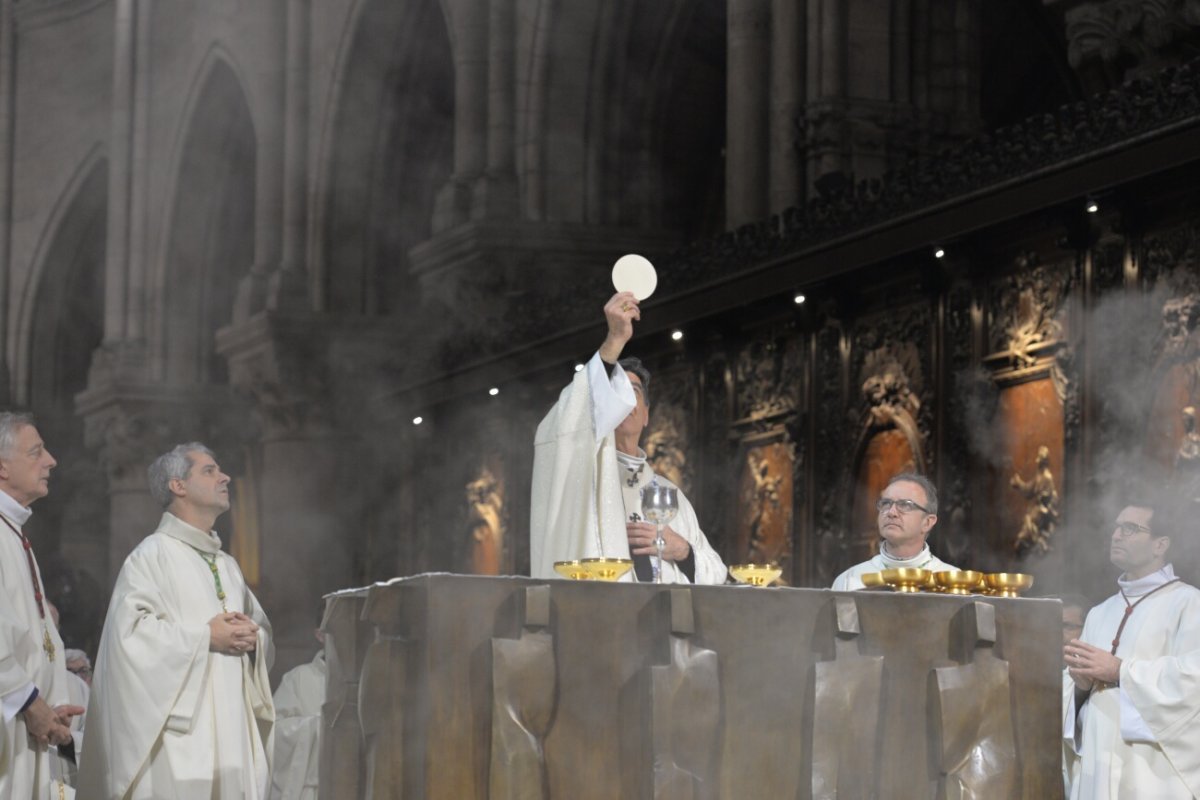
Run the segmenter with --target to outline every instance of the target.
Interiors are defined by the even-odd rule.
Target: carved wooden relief
[[[976,409],[970,406],[976,395],[977,365],[974,345],[976,329],[974,296],[970,284],[960,279],[947,290],[942,336],[945,364],[947,394],[938,399],[945,424],[945,436],[941,445],[945,461],[938,476],[939,508],[936,552],[950,563],[963,564],[971,543],[970,529],[972,521],[973,499],[968,479],[973,471],[968,429]]]
[[[1004,356],[1009,369],[1020,370],[1036,366],[1045,352],[1063,338],[1064,324],[1061,316],[1071,281],[1069,263],[1042,264],[1035,253],[1025,253],[1016,259],[1016,270],[993,284],[989,295],[988,348],[991,354]]]
[[[829,586],[836,575],[850,563],[850,543],[846,535],[844,495],[840,494],[843,473],[846,469],[845,412],[843,327],[840,322],[828,317],[816,333],[816,352],[814,368],[814,456],[812,464],[816,489],[814,523],[814,562],[810,570],[816,585]]]
[[[1161,307],[1160,327],[1151,382],[1153,387],[1149,407],[1145,440],[1145,452],[1150,463],[1159,467],[1169,476],[1174,470],[1187,423],[1182,409],[1200,404],[1200,273],[1200,227],[1187,225],[1163,233],[1147,241],[1143,263],[1144,277],[1163,299]]]
[[[801,382],[802,354],[799,339],[792,328],[788,326],[752,340],[740,353],[736,365],[736,410],[739,420],[758,420],[785,415],[794,411]]]
[[[954,655],[961,665],[935,668],[932,672],[930,698],[933,708],[932,719],[941,773],[936,796],[948,800],[966,798],[994,798],[998,800],[1016,800],[1020,795],[1020,770],[1011,707],[1011,691],[1008,662],[998,658],[994,650],[996,639],[995,607],[989,604],[977,601],[964,606],[952,621],[951,646],[960,652]]]
[[[651,387],[651,405],[649,423],[642,440],[642,446],[653,469],[689,494],[693,486],[695,475],[695,454],[700,444],[694,438],[695,430],[692,422],[696,414],[696,384],[695,371],[689,367],[653,373]]]
[[[479,466],[473,477],[465,486],[465,498],[467,506],[467,562],[465,571],[472,574],[489,575],[505,574],[506,570],[507,531],[506,484],[503,461],[493,456]]]
[[[796,465],[796,451],[786,432],[780,429],[776,433],[750,439],[744,443],[739,465],[736,531],[735,563],[778,563],[784,571],[781,577],[786,584],[795,580],[792,570],[792,546],[794,477]]]
[[[842,482],[841,495],[848,506],[844,515],[851,563],[868,558],[877,548],[876,512],[873,504],[889,478],[898,472],[914,470],[926,473],[933,467],[929,443],[932,420],[932,396],[928,383],[932,317],[928,304],[918,303],[892,310],[887,316],[865,317],[856,324],[852,351],[854,403],[848,413],[854,439],[842,445],[852,448],[852,460]]]

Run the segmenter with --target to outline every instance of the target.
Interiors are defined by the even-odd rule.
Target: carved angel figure
[[[1021,555],[1033,550],[1043,555],[1051,549],[1051,539],[1059,520],[1059,497],[1049,465],[1050,454],[1047,446],[1039,446],[1034,475],[1027,481],[1018,474],[1014,474],[1010,482],[1011,486],[1019,491],[1027,500],[1025,515],[1013,547]]]

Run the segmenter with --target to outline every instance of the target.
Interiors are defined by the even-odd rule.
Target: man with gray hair
[[[726,567],[701,530],[694,509],[682,492],[678,492],[679,509],[673,520],[664,525],[660,542],[656,526],[645,519],[641,503],[641,490],[652,483],[677,489],[673,483],[655,473],[639,443],[649,420],[649,373],[636,358],[619,359],[623,348],[632,336],[634,320],[641,320],[637,300],[629,291],[613,295],[604,308],[609,331],[599,350],[560,395],[557,403],[540,423],[535,438],[530,535],[531,575],[540,578],[555,578],[554,562],[592,557],[632,558],[635,569],[622,580],[709,584],[725,582]]]
[[[71,747],[70,719],[84,712],[82,707],[69,705],[68,682],[61,637],[52,616],[51,604],[43,595],[44,583],[31,545],[22,528],[31,516],[30,504],[48,494],[50,472],[57,464],[39,435],[31,415],[0,410],[0,719],[3,723],[0,744],[0,798],[22,799],[51,797],[55,771],[61,766],[56,746]]]
[[[915,568],[938,572],[955,570],[959,568],[943,562],[932,554],[927,542],[928,536],[937,521],[938,502],[936,488],[928,478],[915,472],[906,472],[895,475],[889,480],[876,504],[878,529],[881,541],[879,552],[869,560],[853,566],[838,576],[831,587],[835,590],[856,590],[864,588],[860,575],[896,568]]]
[[[112,595],[98,653],[88,716],[88,739],[79,778],[80,795],[104,799],[175,798],[265,798],[268,787],[274,714],[268,676],[273,654],[268,620],[233,558],[221,550],[221,541],[212,529],[217,518],[229,508],[228,476],[221,472],[211,451],[199,442],[180,445],[157,459],[148,470],[151,493],[165,509],[156,531],[141,542],[125,560]]]

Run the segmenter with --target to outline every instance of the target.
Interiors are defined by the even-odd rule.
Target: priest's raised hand
[[[249,616],[239,612],[230,612],[216,615],[209,621],[210,633],[210,651],[235,656],[256,650],[258,627]]]
[[[604,312],[608,328],[607,336],[599,349],[601,359],[610,364],[616,363],[624,347],[633,336],[633,320],[640,320],[640,310],[637,299],[632,292],[618,292],[604,305]]]

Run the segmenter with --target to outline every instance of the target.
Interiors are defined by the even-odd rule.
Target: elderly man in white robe
[[[58,746],[70,747],[72,718],[84,712],[82,707],[70,705],[62,639],[50,613],[50,603],[43,596],[44,583],[31,545],[22,528],[31,516],[31,504],[49,493],[49,476],[56,463],[37,431],[31,415],[6,411],[0,413],[0,711],[4,727],[0,740],[0,798],[22,800],[70,794],[54,776],[62,771]]]
[[[1165,516],[1166,505],[1141,499],[1120,511],[1109,544],[1111,562],[1123,571],[1118,580],[1119,591],[1088,613],[1081,636],[1064,646],[1064,752],[1071,800],[1101,800],[1141,797],[1163,800],[1200,797],[1200,590],[1179,580],[1167,558],[1171,534],[1184,532]]]
[[[865,588],[861,578],[863,574],[898,568],[926,569],[933,572],[952,571],[958,568],[938,559],[931,551],[927,540],[937,521],[938,501],[936,487],[927,477],[916,473],[908,472],[895,475],[889,480],[876,504],[880,549],[873,557],[846,570],[836,578],[831,588],[838,591],[859,590]]]
[[[166,508],[157,529],[129,554],[116,581],[101,639],[88,711],[87,744],[79,771],[80,795],[100,800],[265,798],[268,790],[274,713],[268,677],[273,652],[268,621],[234,559],[223,551],[212,525],[229,507],[228,476],[221,472],[211,451],[199,443],[181,444],[155,461],[149,469],[151,494]]]
[[[532,577],[555,578],[554,562],[592,557],[633,558],[636,567],[621,580],[654,581],[660,576],[663,583],[719,584],[726,580],[727,568],[702,532],[694,509],[680,490],[678,515],[663,530],[662,563],[658,559],[657,530],[642,514],[640,491],[653,481],[672,488],[676,485],[654,472],[638,442],[649,420],[649,374],[637,359],[619,359],[633,333],[633,320],[641,320],[638,302],[630,291],[615,294],[603,308],[609,331],[599,350],[561,393],[558,401],[538,426],[535,441],[530,533]]]

